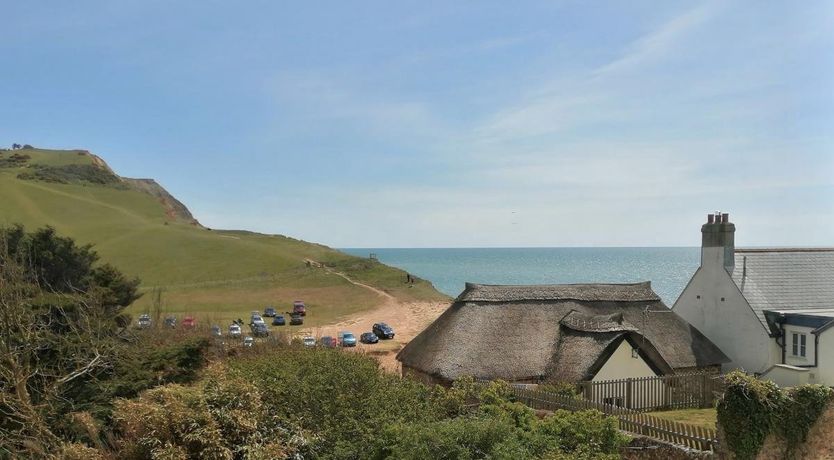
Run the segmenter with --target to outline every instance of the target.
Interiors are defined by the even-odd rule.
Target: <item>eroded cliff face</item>
[[[122,178],[123,182],[133,188],[142,192],[147,193],[157,198],[161,204],[165,207],[166,213],[170,219],[176,219],[185,221],[196,226],[202,226],[193,216],[187,207],[173,196],[162,186],[152,179],[144,179]]]

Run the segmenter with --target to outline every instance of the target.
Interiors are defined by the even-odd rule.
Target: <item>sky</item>
[[[0,144],[25,143],[47,148],[85,148],[101,156],[122,176],[154,178],[185,203],[205,226],[282,234],[339,247],[697,246],[707,212],[728,211],[737,227],[737,246],[834,246],[834,2],[522,1],[304,1],[0,1],[0,102]]]

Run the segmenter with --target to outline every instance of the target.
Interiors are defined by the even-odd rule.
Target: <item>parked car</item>
[[[310,336],[305,336],[302,340],[303,345],[306,347],[315,347],[316,345],[316,340],[314,337]]]
[[[193,316],[187,315],[189,316],[185,316],[182,322],[182,326],[189,329],[194,328],[196,325],[196,320]]]
[[[361,342],[367,344],[374,344],[378,343],[379,339],[373,332],[366,332],[361,334],[360,339]]]
[[[324,336],[320,338],[320,345],[326,348],[335,348],[337,345],[337,341],[334,337],[330,336]]]
[[[253,314],[250,319],[250,326],[255,326],[253,325],[260,324],[265,325],[265,323],[263,319],[260,315],[261,314]]]
[[[219,325],[212,325],[211,328],[211,334],[216,337],[222,337],[222,331]]]
[[[232,337],[240,337],[242,334],[242,330],[240,325],[236,323],[233,323],[229,328],[229,336]]]
[[[254,344],[254,338],[250,336],[248,336],[244,338],[243,345],[245,347],[252,347]]]
[[[269,337],[269,331],[266,325],[262,323],[256,323],[251,326],[252,334],[255,337]]]
[[[303,316],[297,313],[292,313],[291,316],[290,321],[290,325],[302,325],[303,323]]]
[[[394,330],[390,326],[383,322],[377,323],[372,326],[372,332],[380,339],[393,339],[395,335]]]
[[[276,314],[277,313],[275,308],[270,306],[271,307],[266,307],[263,314],[264,317],[274,317]]]
[[[306,316],[306,307],[303,301],[297,300],[293,302],[293,312],[302,316]]]
[[[340,343],[342,347],[355,347],[357,343],[357,340],[353,333],[348,331],[344,331],[339,333],[340,339]]]
[[[273,321],[272,320],[272,325],[282,326],[286,324],[285,317],[282,315],[275,315]]]
[[[176,327],[176,317],[174,316],[168,316],[164,319],[164,323],[166,327],[172,328]]]
[[[141,314],[138,319],[138,327],[143,329],[145,328],[149,328],[151,325],[151,319],[149,315],[150,314]]]

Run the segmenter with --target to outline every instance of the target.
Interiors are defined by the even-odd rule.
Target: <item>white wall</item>
[[[737,368],[756,373],[764,372],[774,364],[781,362],[781,349],[777,346],[735,285],[730,275],[723,266],[723,247],[707,247],[702,249],[702,264],[673,306],[674,311],[696,328],[720,348],[733,361],[722,366],[724,371]]]
[[[644,377],[653,377],[657,375],[639,355],[636,358],[632,357],[632,346],[624,339],[615,352],[610,357],[594,377],[591,381],[610,380]]]
[[[786,365],[775,365],[761,376],[761,379],[772,381],[781,387],[792,387],[802,385],[809,383],[815,383],[809,378],[812,373],[812,370]]]
[[[819,337],[819,344],[818,367],[811,370],[815,378],[810,382],[824,384],[830,386],[834,386],[834,328],[830,328],[822,332]]]
[[[610,380],[619,380],[630,378],[655,377],[655,373],[639,355],[632,357],[632,347],[625,339],[591,380],[595,382]],[[645,387],[636,383],[631,386],[631,398],[627,398],[628,385],[621,383],[614,383],[610,384],[602,384],[596,387],[595,394],[585,396],[598,402],[606,402],[605,398],[620,398],[623,406],[630,403],[631,408],[655,407],[663,404],[664,396],[667,391],[666,386],[662,383],[657,383],[652,392],[639,391]]]

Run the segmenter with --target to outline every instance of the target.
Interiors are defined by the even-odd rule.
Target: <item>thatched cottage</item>
[[[570,382],[650,376],[704,370],[718,371],[729,359],[706,337],[663,304],[648,282],[632,284],[587,284],[522,286],[466,284],[466,288],[445,312],[397,354],[404,375],[426,382],[446,384],[462,376],[518,382],[566,381]]]

